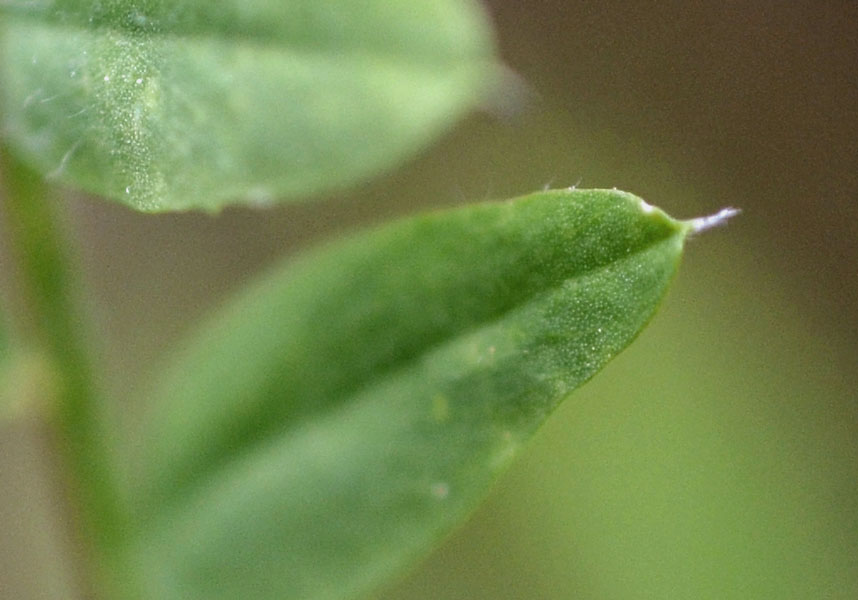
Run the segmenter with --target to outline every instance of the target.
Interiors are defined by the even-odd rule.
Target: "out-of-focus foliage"
[[[409,157],[483,97],[495,71],[491,37],[478,7],[468,0],[413,0],[408,2],[332,0],[254,0],[158,2],[65,0],[49,2],[0,2],[0,69],[4,137],[45,175],[145,211],[214,210],[233,202],[265,203],[329,191],[366,178]]]

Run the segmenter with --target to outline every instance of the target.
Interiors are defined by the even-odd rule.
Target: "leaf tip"
[[[736,208],[729,207],[721,210],[717,213],[707,216],[692,219],[687,222],[690,227],[692,233],[700,233],[716,227],[724,225],[728,220],[737,215],[742,211]]]
[[[638,199],[640,204],[641,210],[646,214],[650,214],[656,211],[657,209],[656,207],[648,203],[642,199]]]

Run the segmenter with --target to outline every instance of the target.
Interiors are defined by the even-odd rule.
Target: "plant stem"
[[[118,470],[113,462],[116,455],[106,428],[93,374],[93,365],[86,349],[84,328],[75,302],[74,279],[69,267],[54,211],[56,200],[41,177],[17,161],[0,146],[0,165],[5,187],[5,213],[9,223],[10,245],[19,264],[19,277],[30,318],[26,332],[49,361],[56,384],[53,402],[46,414],[55,432],[57,447],[66,472],[66,483],[74,499],[74,509],[80,520],[80,532],[92,561],[90,566],[100,596],[107,598],[136,598],[128,556],[131,520],[120,490]]]

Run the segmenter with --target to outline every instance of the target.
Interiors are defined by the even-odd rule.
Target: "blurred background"
[[[690,242],[679,276],[658,316],[640,339],[559,409],[473,517],[411,574],[379,593],[376,600],[540,599],[621,600],[656,599],[858,599],[858,154],[858,3],[851,1],[737,2],[519,2],[492,0],[487,5],[512,82],[498,98],[404,168],[322,201],[258,211],[232,208],[217,218],[200,215],[144,216],[95,199],[68,194],[67,225],[84,271],[106,368],[105,385],[125,402],[119,409],[131,433],[142,408],[134,399],[167,348],[261,268],[319,239],[424,208],[519,195],[548,186],[615,187],[635,193],[678,217],[696,217],[732,205],[743,209],[741,218]],[[74,554],[39,429],[25,422],[0,429],[0,599],[76,598],[76,581],[68,557]]]

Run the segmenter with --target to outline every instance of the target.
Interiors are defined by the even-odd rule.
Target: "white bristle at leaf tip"
[[[731,218],[739,214],[742,210],[734,208],[726,208],[713,215],[692,219],[689,222],[694,233],[698,233],[723,225]]]

